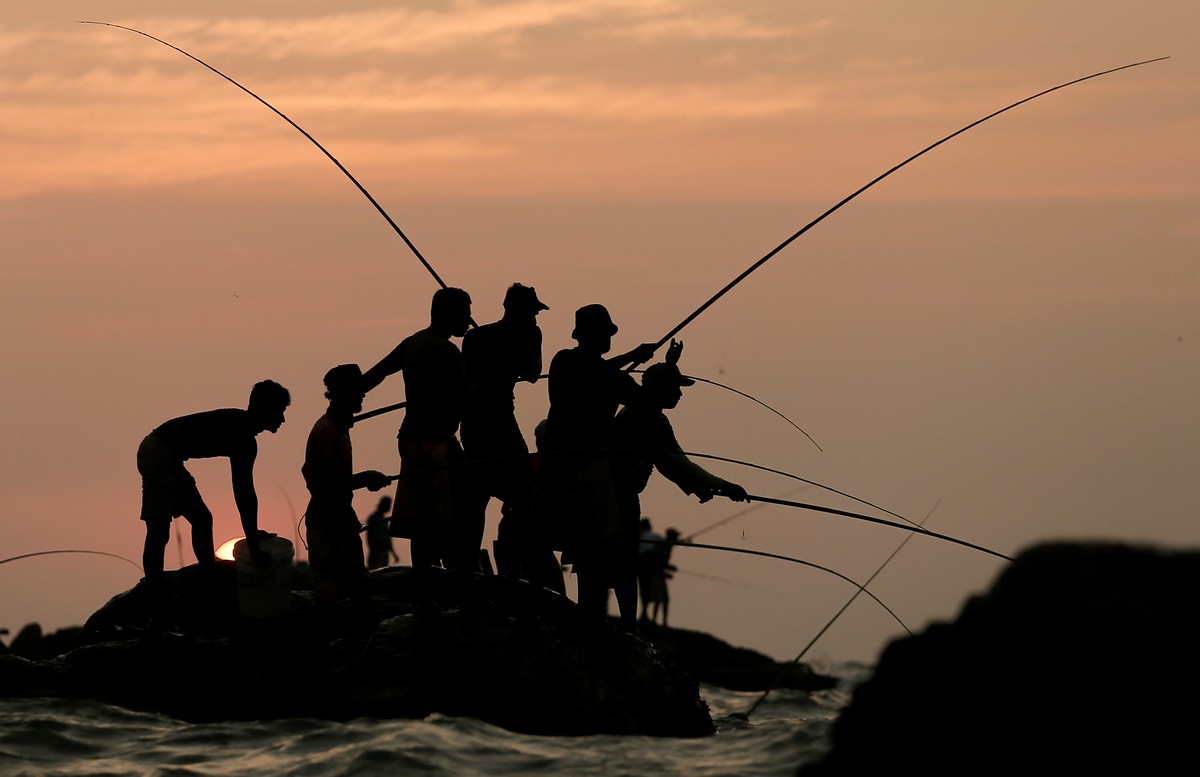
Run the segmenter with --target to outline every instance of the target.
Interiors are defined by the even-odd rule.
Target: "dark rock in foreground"
[[[420,718],[433,713],[475,717],[517,732],[558,735],[606,734],[690,737],[710,735],[715,729],[697,684],[737,675],[746,689],[776,685],[814,690],[836,682],[799,666],[780,679],[780,664],[698,633],[649,627],[643,638],[624,633],[610,620],[587,618],[569,599],[521,581],[491,576],[460,577],[440,570],[417,572],[404,566],[371,571],[362,601],[326,612],[315,606],[310,590],[298,586],[280,617],[250,618],[238,615],[238,584],[233,564],[222,564],[216,579],[202,583],[195,565],[169,574],[160,609],[170,619],[147,622],[154,606],[144,585],[117,596],[92,616],[78,635],[78,646],[54,656],[0,655],[0,695],[46,693],[98,699],[134,709],[158,712],[192,722],[307,717],[345,720],[363,716]]]
[[[990,591],[968,600],[956,621],[934,625],[917,635],[892,642],[882,654],[871,677],[860,684],[834,726],[832,749],[822,762],[799,771],[806,777],[910,772],[928,775],[1019,774],[1029,770],[1069,774],[1175,774],[1194,761],[1200,689],[1200,605],[1200,554],[1118,544],[1040,544],[1024,551],[998,578]]]

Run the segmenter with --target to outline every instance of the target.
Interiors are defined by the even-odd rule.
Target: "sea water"
[[[615,777],[619,775],[795,775],[797,768],[827,752],[832,724],[869,668],[854,663],[821,670],[839,678],[838,687],[813,694],[780,688],[767,694],[733,691],[705,685],[700,688],[718,730],[714,736],[695,739],[616,736],[552,737],[516,734],[475,719],[434,715],[421,720],[360,719],[341,723],[302,718],[260,721],[195,724],[96,702],[50,698],[0,698],[0,775],[52,776],[185,775],[303,775],[307,777],[392,774],[441,775],[526,775]],[[231,687],[229,705],[236,710],[236,687]]]

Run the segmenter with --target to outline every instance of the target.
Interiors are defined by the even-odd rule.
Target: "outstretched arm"
[[[644,343],[629,351],[609,358],[606,361],[610,364],[619,368],[623,368],[627,366],[635,366],[646,362],[653,358],[657,345],[653,343]]]
[[[401,346],[399,345],[376,364],[366,371],[363,376],[363,386],[364,392],[369,392],[380,384],[386,378],[402,370],[403,366],[403,359],[401,353]]]
[[[232,486],[235,503],[239,513],[244,536],[252,557],[258,566],[268,566],[271,562],[269,554],[261,548],[260,542],[262,534],[258,527],[258,501],[253,476],[253,469],[258,446],[255,444],[244,453],[232,455],[230,459]]]

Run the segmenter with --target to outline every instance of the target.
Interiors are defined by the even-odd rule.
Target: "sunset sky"
[[[373,363],[426,322],[435,280],[376,209],[312,143],[254,98],[180,53],[126,30],[76,23],[87,19],[133,27],[181,48],[237,80],[306,129],[363,184],[448,284],[469,290],[478,323],[499,318],[504,290],[514,280],[535,286],[544,302],[545,362],[569,340],[575,308],[606,303],[620,328],[616,350],[659,340],[722,287],[840,199],[927,145],[1002,107],[1059,83],[1142,60],[1169,58],[1083,82],[1032,101],[974,128],[888,177],[772,258],[682,330],[684,371],[750,395],[797,423],[816,443],[755,401],[705,383],[689,389],[671,417],[684,448],[806,478],[1007,556],[1048,539],[1110,539],[1194,549],[1200,541],[1200,13],[1194,0],[962,3],[627,0],[464,2],[43,0],[0,11],[0,317],[0,385],[8,419],[0,446],[0,559],[67,548],[114,555],[52,554],[0,564],[0,628],[78,626],[108,599],[138,583],[143,530],[135,449],[149,429],[176,415],[244,404],[252,383],[273,377],[293,392],[282,431],[261,436],[257,472],[262,527],[292,540],[307,498],[300,472],[306,434],[325,407],[320,376],[338,362]],[[815,567],[730,552],[678,548],[669,621],[788,661],[823,628],[856,591],[847,581]],[[673,526],[701,542],[794,557],[864,583],[907,536],[897,529],[788,507],[762,506],[708,530],[745,507],[719,499],[702,506],[655,475],[642,506],[658,530]],[[950,543],[914,536],[869,586],[909,629],[952,616],[1003,569],[1005,561]],[[860,596],[805,658],[870,660],[903,629],[879,604]],[[704,466],[755,493],[892,518],[860,502],[747,464],[703,459]],[[353,431],[357,466],[395,473],[397,412],[361,422]],[[225,460],[191,466],[216,517],[217,543],[241,533]],[[518,387],[518,413],[528,437],[546,410],[545,382]],[[193,563],[185,522],[178,522],[166,567]],[[404,400],[398,375],[367,396],[367,409]],[[364,519],[379,495],[362,493],[355,504]]]

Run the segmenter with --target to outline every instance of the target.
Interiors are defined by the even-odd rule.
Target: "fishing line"
[[[757,592],[790,599],[793,595],[757,586],[742,583],[724,578],[695,571],[683,568],[676,568],[676,573],[704,580],[721,583],[734,587]]]
[[[909,533],[883,562],[860,589],[856,591],[799,653],[790,664],[783,668],[772,683],[745,713],[733,713],[732,718],[748,721],[750,716],[779,683],[790,669],[798,664],[806,653],[840,617],[866,588],[876,578],[912,537],[914,533]],[[940,497],[921,522],[922,527],[940,503]]]
[[[657,342],[656,347],[661,347],[697,317],[754,271],[812,228],[862,193],[906,165],[953,138],[994,117],[1044,95],[1084,81],[1131,68],[1170,58],[1163,56],[1101,71],[1051,87],[1009,105],[963,127],[921,150],[870,181],[837,203],[782,242],[726,285]]]
[[[146,37],[180,53],[198,63],[229,82],[249,95],[272,111],[299,132],[322,152],[357,188],[367,199],[387,222],[441,287],[446,288],[446,284],[408,237],[378,202],[344,165],[329,152],[321,143],[289,117],[270,103],[231,77],[201,59],[174,45],[138,29],[112,23],[96,21],[79,21],[79,23],[111,27],[124,30]]]
[[[750,549],[708,544],[671,542],[667,540],[643,540],[655,544],[671,544],[674,549],[685,548],[693,548],[736,553],[771,558],[814,568],[831,574],[848,582],[877,602],[908,634],[913,634],[892,610],[872,593],[866,590],[863,584],[858,583],[847,576],[830,568],[805,560],[774,553]]]
[[[77,553],[78,554],[87,554],[105,556],[118,559],[127,562],[136,568],[139,572],[144,574],[142,567],[133,561],[125,557],[115,554],[106,552],[90,550],[70,549],[63,549],[59,550],[43,551],[19,555],[0,560],[0,565],[13,561],[34,557],[47,555]]]
[[[803,429],[782,413],[774,408],[749,394],[724,384],[711,380],[697,376],[684,374],[684,376],[693,380],[715,386],[732,392],[748,399],[758,404],[781,418],[804,435],[819,450],[823,452],[823,448]],[[636,369],[629,372],[643,373],[646,370]]]

